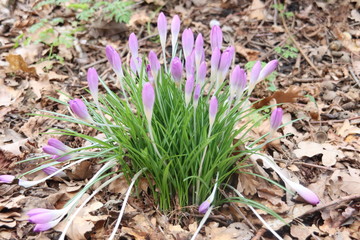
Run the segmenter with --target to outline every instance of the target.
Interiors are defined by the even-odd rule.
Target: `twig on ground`
[[[351,121],[352,120],[360,119],[360,116],[355,116],[357,117],[353,117],[344,119],[332,120],[328,120],[314,121],[310,121],[311,124],[315,124],[330,123],[341,123],[347,120]]]
[[[266,233],[267,229],[263,228],[261,228],[251,240],[258,240],[263,238],[262,236]]]
[[[352,68],[349,67],[348,69],[352,77],[355,81],[358,86],[360,87],[360,80],[359,79],[354,72]]]
[[[276,161],[287,163],[295,164],[298,165],[302,165],[310,167],[318,168],[332,171],[338,170],[340,169],[341,171],[341,168],[334,168],[323,166],[318,165],[309,163],[302,162],[298,161],[294,161],[290,162],[288,160],[282,159],[273,159]]]
[[[313,63],[309,58],[301,47],[300,45],[295,39],[292,35],[292,34],[288,28],[288,27],[285,20],[284,16],[280,14],[281,19],[284,27],[285,32],[286,32],[291,40],[299,51],[303,56],[305,59],[309,64],[315,71],[319,77],[322,77],[322,75],[320,71]]]

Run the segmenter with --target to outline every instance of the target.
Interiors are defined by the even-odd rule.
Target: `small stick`
[[[322,75],[320,71],[313,63],[308,57],[305,53],[303,49],[302,49],[300,45],[295,39],[292,35],[289,29],[288,28],[287,24],[286,24],[284,16],[281,14],[280,16],[286,33],[287,33],[289,37],[292,41],[296,47],[303,56],[305,59],[309,64],[316,72],[319,77],[323,76]]]
[[[310,121],[311,124],[315,124],[330,123],[341,123],[347,120],[351,121],[352,120],[360,119],[360,116],[355,116],[357,117],[346,118],[348,119],[331,120],[314,121]]]

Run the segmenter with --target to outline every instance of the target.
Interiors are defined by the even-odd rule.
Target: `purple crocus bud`
[[[99,101],[98,100],[98,89],[99,81],[97,72],[95,68],[89,68],[87,74],[88,87],[89,87],[91,94],[94,99],[95,102]]]
[[[52,159],[56,160],[54,161],[62,162],[66,161],[74,157],[74,154],[66,154],[68,155],[61,156],[57,155],[53,155]]]
[[[200,212],[198,213],[204,214],[206,213],[210,206],[211,202],[209,200],[205,200],[199,207],[198,211]]]
[[[42,224],[47,223],[54,220],[58,218],[65,213],[64,209],[59,210],[55,210],[40,208],[36,208],[27,212],[27,214],[29,217],[30,218],[28,220],[32,223]]]
[[[207,70],[206,62],[204,60],[200,65],[197,72],[197,79],[198,83],[202,84],[201,85],[201,87],[204,85],[206,76]]]
[[[192,52],[187,58],[186,56],[185,62],[186,78],[190,78],[189,77],[194,75],[195,73],[195,64],[194,51],[192,51]]]
[[[194,86],[194,77],[191,75],[187,80],[185,84],[185,103],[187,107],[190,102]]]
[[[292,183],[291,181],[287,183],[292,187],[294,191],[295,190],[304,200],[313,205],[317,205],[320,201],[317,195],[312,191],[308,188],[307,188],[300,184],[293,182]]]
[[[156,54],[154,51],[150,51],[148,57],[151,70],[153,76],[155,81],[156,81],[158,73],[160,69],[161,68],[160,63]]]
[[[122,64],[120,57],[116,50],[112,47],[108,45],[107,47],[106,45],[106,55],[109,62],[111,66],[115,72],[119,77],[123,77]]]
[[[224,51],[221,55],[220,61],[219,64],[219,71],[226,73],[228,70],[232,62],[234,52],[232,47],[230,47]]]
[[[194,103],[194,108],[196,109],[198,105],[199,97],[200,99],[201,90],[201,86],[200,84],[196,84],[194,91],[193,100],[194,100],[193,105]]]
[[[236,93],[238,89],[240,84],[241,72],[241,68],[237,65],[233,70],[230,76],[230,96],[232,100],[234,98]]]
[[[57,139],[53,138],[50,138],[48,141],[48,145],[55,148],[60,150],[64,152],[68,152],[72,150],[72,148],[67,146],[62,142]]]
[[[65,152],[56,148],[52,146],[47,145],[42,148],[43,152],[44,152],[51,155],[61,155],[65,154]]]
[[[257,83],[263,80],[273,72],[274,72],[278,65],[278,60],[273,60],[271,61],[265,65],[265,67],[260,71],[257,81],[256,81]]]
[[[221,52],[219,48],[216,47],[216,48],[212,50],[211,63],[211,80],[212,82],[216,80],[216,77],[219,66],[221,56]]]
[[[161,12],[158,17],[157,24],[157,26],[159,34],[161,44],[163,48],[165,48],[167,32],[167,21],[165,16],[163,12]]]
[[[12,183],[15,178],[15,176],[11,175],[0,175],[0,183]]]
[[[195,59],[196,67],[198,70],[200,63],[204,50],[203,45],[204,45],[204,41],[201,33],[199,33],[196,39],[195,44]]]
[[[213,51],[216,47],[217,48],[221,49],[222,47],[223,36],[221,28],[217,25],[214,25],[211,30],[210,36],[211,48]]]
[[[138,56],[138,48],[139,50],[138,41],[136,35],[133,33],[131,33],[129,37],[129,47],[132,57],[137,58]]]
[[[180,29],[180,19],[178,15],[175,15],[172,20],[171,25],[172,44],[172,49],[175,49],[179,33]]]
[[[44,168],[41,170],[46,173],[48,175],[50,175],[58,171],[59,169],[55,167],[51,166]],[[65,177],[66,175],[65,173],[61,171],[62,172],[60,172],[54,176],[61,177]]]
[[[216,97],[217,96],[212,96],[211,100],[210,98],[209,109],[209,116],[210,128],[212,127],[215,120],[218,109],[218,101]]]
[[[77,99],[70,100],[69,103],[71,111],[79,118],[82,120],[89,122],[91,122],[93,121],[89,113],[88,112],[86,105],[84,104],[82,100],[75,98]]]
[[[146,68],[146,70],[148,77],[149,82],[153,85],[156,84],[154,82],[154,78],[152,74],[150,64],[148,64]]]
[[[281,124],[282,123],[283,111],[281,108],[276,108],[272,113],[270,119],[270,126],[273,131],[277,130],[278,128]]]
[[[35,232],[40,232],[48,230],[52,228],[58,224],[60,222],[61,218],[58,218],[58,219],[42,224],[36,224],[33,230]]]
[[[155,100],[155,94],[153,86],[149,82],[144,84],[142,92],[142,99],[144,107],[145,114],[148,121],[150,122],[152,118],[153,108]]]
[[[259,75],[261,71],[261,62],[259,61],[257,61],[254,65],[251,71],[250,82],[250,84],[255,85],[258,79]]]
[[[137,73],[137,66],[135,60],[133,56],[131,56],[130,59],[130,67],[131,71],[135,74]]]
[[[181,61],[178,57],[174,57],[171,62],[170,70],[173,78],[175,82],[175,83],[180,84],[182,76],[183,68]]]
[[[191,53],[193,49],[194,45],[194,37],[193,33],[191,29],[186,29],[183,31],[182,38],[182,45],[185,59],[186,58],[191,54]]]

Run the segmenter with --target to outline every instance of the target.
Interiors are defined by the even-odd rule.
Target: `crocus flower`
[[[206,76],[207,70],[206,62],[204,60],[200,65],[197,72],[197,82],[201,84],[201,88],[204,85]]]
[[[50,138],[48,141],[48,145],[58,149],[64,152],[68,152],[72,150],[74,150],[70,147],[69,147],[62,142],[57,139],[53,138]]]
[[[90,92],[95,102],[99,101],[98,100],[98,89],[99,81],[97,72],[95,68],[89,68],[87,74],[88,88],[89,86]]]
[[[283,115],[283,110],[280,108],[276,108],[272,113],[270,119],[270,126],[273,131],[276,131],[281,124]]]
[[[210,200],[206,199],[208,200],[206,200],[200,205],[198,211],[200,212],[198,213],[205,214],[209,208],[211,204]]]
[[[130,68],[132,72],[136,74],[136,73],[140,74],[141,67],[142,61],[143,60],[139,57],[135,57],[131,56],[130,59]]]
[[[196,39],[195,44],[195,61],[196,67],[198,70],[202,57],[203,57],[204,47],[203,49],[204,41],[201,33],[199,33]]]
[[[50,175],[58,171],[59,169],[55,167],[51,166],[44,168],[41,170],[44,172],[48,175]],[[60,177],[64,177],[67,175],[63,172],[60,172],[54,176]]]
[[[54,147],[47,145],[42,148],[45,153],[52,155],[60,155],[64,154],[64,151],[58,149]]]
[[[217,74],[216,90],[220,87],[224,80],[226,76],[230,66],[231,65],[234,54],[234,50],[233,47],[228,47],[221,55],[221,56],[218,69]]]
[[[194,77],[191,75],[187,80],[185,84],[185,103],[187,107],[190,102],[194,86]]]
[[[47,223],[56,219],[62,216],[68,209],[65,208],[60,210],[53,209],[55,210],[40,208],[36,208],[27,212],[28,217],[29,215],[29,220],[31,223],[42,224]]]
[[[138,41],[136,35],[133,33],[131,33],[129,37],[129,47],[132,57],[137,58],[138,56],[138,48],[139,50]]]
[[[320,201],[317,195],[312,191],[308,188],[307,188],[302,185],[291,181],[287,181],[287,182],[293,190],[294,190],[307,202],[313,205],[317,205]]]
[[[192,53],[188,56],[186,57],[185,62],[186,78],[190,78],[189,77],[194,75],[195,71],[195,62],[194,51],[192,51]]]
[[[58,218],[58,219],[42,224],[36,224],[33,230],[35,232],[40,232],[48,230],[52,228],[58,224],[61,220],[61,218]]]
[[[161,45],[163,48],[163,49],[165,48],[167,32],[167,21],[165,16],[163,12],[161,12],[158,17],[157,24],[157,26],[159,34]]]
[[[15,178],[15,176],[11,175],[0,175],[0,183],[12,183]]]
[[[212,52],[211,61],[211,79],[212,85],[216,79],[217,74],[220,60],[221,56],[221,52],[219,48],[216,47]]]
[[[241,70],[239,66],[237,65],[233,70],[230,76],[230,98],[232,99],[234,98],[240,84],[240,78]]]
[[[146,68],[146,70],[148,77],[149,82],[153,85],[156,84],[154,82],[154,78],[152,74],[150,64],[148,64]]]
[[[69,103],[71,111],[79,118],[84,121],[91,122],[93,121],[89,113],[88,112],[86,105],[84,104],[82,100],[75,98],[77,99],[70,100]]]
[[[172,20],[171,25],[171,32],[172,38],[171,43],[172,41],[173,56],[175,55],[175,51],[178,37],[180,29],[180,19],[178,15],[175,15]]]
[[[199,97],[200,99],[201,90],[201,86],[200,84],[196,84],[194,91],[193,99],[194,109],[196,109],[198,105]]]
[[[254,84],[255,85],[259,76],[261,69],[261,62],[259,61],[257,61],[254,65],[251,71],[250,80],[250,84]]]
[[[223,37],[221,28],[217,25],[214,25],[211,30],[210,36],[211,48],[213,51],[216,48],[222,49],[222,45]]]
[[[175,82],[175,83],[179,84],[181,82],[183,67],[181,61],[178,57],[174,57],[171,62],[170,69],[172,76]]]
[[[217,96],[212,96],[212,97],[209,104],[209,116],[210,128],[212,127],[215,120],[218,109],[218,101],[216,97]]]
[[[148,56],[150,68],[151,68],[152,75],[154,78],[155,82],[156,82],[158,74],[158,73],[160,69],[161,68],[160,63],[156,54],[154,51],[150,51]]]
[[[191,29],[186,29],[183,31],[182,38],[182,46],[184,54],[184,57],[187,58],[191,53],[193,49],[194,45],[194,37],[193,33]]]
[[[107,47],[106,45],[106,55],[109,62],[113,70],[114,70],[118,77],[122,78],[123,77],[122,64],[120,57],[116,50],[112,47],[108,45]]]
[[[263,80],[273,72],[274,72],[278,65],[278,60],[273,60],[271,61],[265,65],[265,66],[260,72],[258,77],[256,81],[258,83]]]
[[[153,86],[152,87],[151,83],[145,83],[143,87],[142,94],[142,99],[144,107],[145,114],[148,121],[150,122],[152,118],[153,108],[155,100],[155,94]]]

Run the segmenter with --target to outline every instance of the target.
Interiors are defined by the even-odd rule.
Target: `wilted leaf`
[[[253,0],[252,5],[250,7],[249,12],[250,10],[250,14],[249,16],[251,19],[264,20],[266,15],[265,4],[260,0]]]
[[[282,90],[277,91],[270,96],[265,98],[262,100],[254,104],[253,107],[258,109],[269,104],[271,100],[275,99],[277,104],[284,103],[294,103],[298,97],[301,97],[300,88],[296,86],[291,86],[285,91],[280,91]]]
[[[8,54],[10,55],[6,56],[6,60],[8,61],[10,65],[10,69],[14,72],[19,71],[21,71],[32,74],[37,75],[34,67],[30,67],[30,69],[24,60],[21,55],[16,55]]]

